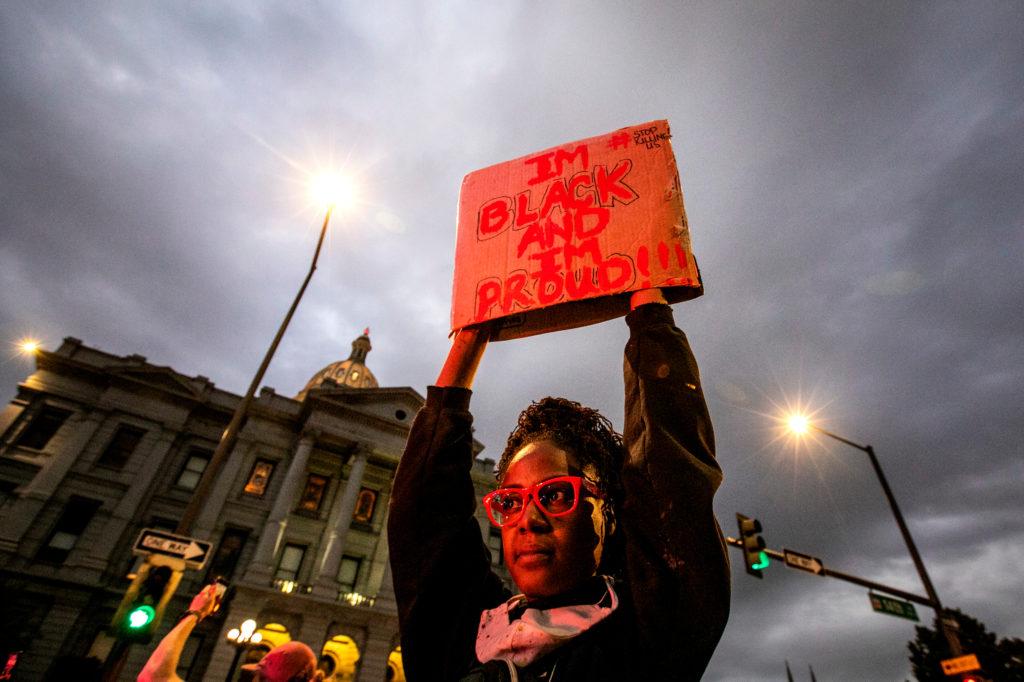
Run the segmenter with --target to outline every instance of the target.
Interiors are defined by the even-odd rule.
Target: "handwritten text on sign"
[[[689,245],[689,237],[667,123],[659,121],[566,145],[469,174],[463,184],[453,301],[453,328],[559,304],[655,286],[700,287]]]

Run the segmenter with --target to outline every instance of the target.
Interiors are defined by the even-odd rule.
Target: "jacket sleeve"
[[[723,478],[714,453],[714,436],[695,361],[684,333],[675,326],[671,307],[661,304],[639,306],[626,317],[631,330],[624,361],[627,460],[623,470],[625,498],[621,513],[626,542],[626,579],[636,611],[639,635],[665,670],[684,670],[698,678],[707,665],[729,617],[730,579],[727,549],[712,509],[713,496]]]
[[[475,664],[474,644],[481,611],[499,604],[505,596],[501,581],[490,569],[490,557],[474,514],[476,499],[471,477],[472,459],[472,416],[468,410],[471,393],[468,389],[429,387],[427,400],[414,421],[394,482],[388,526],[389,551],[399,618],[405,675],[412,682],[456,679]]]

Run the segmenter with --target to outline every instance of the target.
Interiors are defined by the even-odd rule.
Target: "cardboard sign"
[[[630,291],[661,286],[669,303],[693,298],[703,293],[699,272],[691,251],[688,225],[667,121],[658,120],[563,145],[467,174],[461,189],[452,304],[452,330],[493,320],[500,320],[490,339],[507,339],[591,324],[627,314]]]

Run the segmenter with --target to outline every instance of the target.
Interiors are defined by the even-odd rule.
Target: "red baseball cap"
[[[294,679],[312,679],[316,672],[317,660],[315,655],[311,648],[303,643],[296,641],[291,641],[274,648],[257,663],[240,666],[242,670],[257,673],[259,680],[270,682],[287,682]]]

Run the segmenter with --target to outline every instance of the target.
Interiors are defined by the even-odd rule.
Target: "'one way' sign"
[[[159,554],[184,560],[187,567],[195,569],[201,569],[207,561],[212,547],[211,543],[154,529],[143,529],[133,547],[133,553],[139,555]]]

